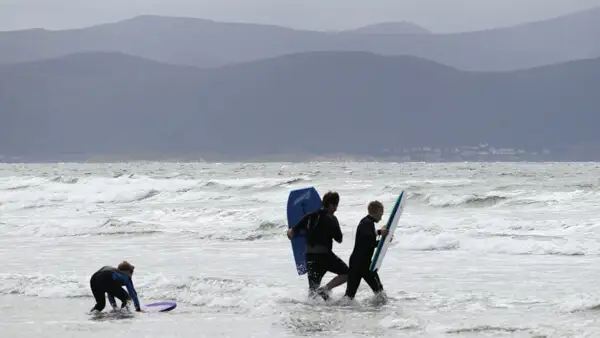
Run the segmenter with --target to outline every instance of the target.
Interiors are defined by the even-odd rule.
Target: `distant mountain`
[[[342,31],[342,33],[359,34],[377,34],[400,35],[411,35],[432,34],[429,30],[409,22],[403,22],[387,22],[369,25],[355,29],[348,30]]]
[[[587,58],[600,57],[600,7],[549,20],[505,28],[454,34],[381,34],[398,28],[398,24],[373,26],[349,32],[335,33],[295,30],[276,26],[239,23],[222,23],[201,19],[152,16],[142,16],[120,22],[79,29],[59,31],[48,31],[40,29],[10,32],[0,32],[0,63],[33,61],[87,51],[106,51],[123,53],[167,63],[190,65],[207,68],[242,62],[247,62],[289,54],[313,51],[367,51],[383,55],[413,55],[464,70],[481,70],[492,71],[521,69]]]
[[[386,57],[364,52],[313,52],[285,56],[216,69],[202,70],[191,67],[167,65],[121,54],[107,53],[83,53],[50,60],[0,67],[0,154],[14,154],[45,157],[68,153],[85,153],[90,155],[213,153],[241,156],[275,153],[332,153],[371,154],[385,148],[465,145],[483,142],[506,147],[559,147],[598,142],[600,70],[600,58],[521,71],[498,73],[466,72],[414,57]]]

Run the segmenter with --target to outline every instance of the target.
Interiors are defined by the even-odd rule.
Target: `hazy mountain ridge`
[[[178,154],[207,152],[235,156],[260,156],[273,152],[370,154],[385,148],[421,146],[449,146],[475,144],[485,141],[498,146],[517,147],[561,147],[599,142],[597,134],[600,76],[600,58],[506,73],[467,72],[411,56],[387,57],[365,52],[314,52],[296,54],[208,70],[163,64],[121,54],[105,53],[83,53],[44,61],[0,67],[0,105],[2,109],[0,128],[0,154],[41,154],[84,153],[98,155],[148,153]]]
[[[432,34],[432,32],[418,25],[409,22],[402,21],[398,22],[385,22],[363,26],[358,28],[341,31],[341,33],[350,34],[398,34],[402,35],[417,34]]]
[[[81,29],[58,31],[33,30],[10,32],[0,32],[0,63],[7,63],[37,60],[85,51],[115,51],[168,63],[192,65],[200,67],[216,67],[232,63],[247,62],[294,53],[313,51],[368,51],[384,55],[412,55],[466,70],[513,70],[600,56],[600,40],[596,37],[600,30],[600,7],[548,20],[511,27],[472,32],[447,34],[368,34],[347,32],[333,33],[299,30],[271,25],[236,23],[224,23],[201,19],[146,15],[114,23],[98,25]]]

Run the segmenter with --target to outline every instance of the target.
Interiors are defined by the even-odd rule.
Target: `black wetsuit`
[[[110,304],[116,308],[116,303],[114,297],[120,299],[122,303],[122,307],[124,307],[128,298],[132,298],[135,306],[136,310],[140,310],[140,305],[131,277],[115,268],[109,266],[105,266],[92,275],[90,281],[90,285],[96,304],[92,310],[102,311],[105,306],[105,293],[107,294]],[[129,294],[122,288],[123,284],[127,287]]]
[[[383,287],[376,271],[372,273],[369,269],[374,251],[378,244],[377,235],[380,235],[380,230],[375,231],[375,219],[370,216],[365,216],[360,222],[357,228],[355,243],[354,248],[349,261],[349,271],[346,291],[345,295],[351,299],[353,299],[356,293],[361,280],[364,279],[373,291],[375,293],[382,291]]]
[[[306,230],[307,241],[306,248],[306,258],[309,290],[314,291],[318,288],[325,273],[329,271],[338,275],[344,275],[348,274],[348,265],[332,252],[333,240],[341,244],[343,237],[336,215],[330,214],[325,208],[320,210],[307,214],[303,217],[295,227],[296,232]]]

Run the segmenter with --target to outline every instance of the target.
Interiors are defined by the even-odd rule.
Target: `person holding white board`
[[[375,226],[382,218],[384,211],[384,207],[382,203],[378,201],[371,201],[368,206],[368,215],[361,220],[357,228],[354,247],[349,262],[349,269],[347,285],[345,296],[350,299],[354,298],[362,278],[366,282],[375,294],[377,294],[383,291],[383,286],[376,271],[370,271],[369,267],[375,250],[380,242],[376,239],[378,235],[385,236],[388,232],[385,226],[380,229],[376,230]]]

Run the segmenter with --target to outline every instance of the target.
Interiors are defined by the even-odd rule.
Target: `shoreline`
[[[0,165],[32,165],[39,164],[43,165],[64,164],[104,164],[127,163],[162,163],[166,164],[171,163],[202,164],[297,164],[320,163],[373,163],[396,164],[422,164],[433,165],[456,164],[561,164],[576,163],[579,164],[600,164],[600,159],[596,160],[561,160],[557,159],[551,160],[468,160],[461,161],[459,160],[437,161],[397,161],[389,159],[333,159],[329,158],[321,159],[299,160],[285,160],[281,159],[265,160],[195,160],[191,159],[187,160],[175,159],[118,159],[91,160],[47,160],[15,161],[0,161]]]
[[[77,164],[97,164],[120,163],[204,163],[208,164],[215,163],[224,163],[231,164],[235,163],[252,164],[264,164],[287,163],[293,164],[312,163],[377,163],[400,164],[478,164],[529,164],[533,163],[540,164],[565,163],[600,163],[600,158],[596,159],[567,159],[555,158],[533,159],[529,158],[519,159],[463,159],[431,160],[409,160],[391,157],[331,156],[322,156],[300,157],[291,158],[287,157],[259,157],[205,158],[153,157],[133,157],[109,156],[100,158],[72,158],[40,159],[34,158],[28,159],[0,160],[0,165],[12,165],[21,164],[25,165],[34,164],[64,164],[68,163]]]
[[[217,163],[232,164],[238,163],[243,164],[269,164],[286,163],[295,164],[318,163],[377,163],[400,164],[503,164],[525,164],[582,163],[600,163],[600,159],[596,160],[562,160],[558,159],[540,160],[459,160],[435,161],[401,161],[381,158],[377,159],[345,158],[317,158],[302,160],[270,159],[231,159],[215,160],[193,159],[127,159],[111,158],[113,159],[91,160],[40,160],[18,161],[0,161],[0,165],[14,165],[21,164],[25,165],[34,164],[98,164],[121,163],[198,163],[213,164]]]

